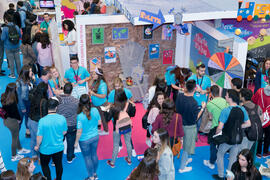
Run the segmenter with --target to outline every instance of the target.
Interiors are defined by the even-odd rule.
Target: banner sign
[[[163,24],[165,21],[164,17],[160,9],[158,13],[159,14],[154,14],[150,12],[143,10],[141,10],[139,18],[139,21],[142,21],[147,22],[153,24],[153,26],[152,30],[153,30]]]

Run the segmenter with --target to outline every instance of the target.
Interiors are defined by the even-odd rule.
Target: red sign
[[[173,57],[173,50],[164,50],[163,53],[163,64],[172,64],[173,62],[172,63]]]
[[[208,47],[206,39],[205,39],[201,33],[197,33],[195,36],[194,40],[195,44],[195,47],[198,51],[200,55],[203,55],[207,57],[208,58],[210,58],[211,57]]]

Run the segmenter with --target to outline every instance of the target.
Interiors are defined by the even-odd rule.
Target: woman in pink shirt
[[[47,66],[51,67],[54,63],[53,61],[52,46],[51,42],[50,42],[48,33],[42,33],[40,38],[40,42],[37,43],[38,60],[39,70],[39,75],[40,75],[44,67]]]

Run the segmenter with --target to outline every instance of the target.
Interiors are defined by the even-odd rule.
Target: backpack
[[[7,25],[8,27],[8,38],[11,43],[15,45],[19,43],[20,36],[18,31],[17,30],[16,26],[14,25]]]
[[[244,116],[244,114],[242,110],[238,107],[233,107],[230,112],[229,116],[226,123],[225,123],[223,128],[222,131],[222,135],[217,135],[213,136],[214,143],[218,145],[224,143],[226,143],[230,145],[241,144],[243,137],[243,132],[241,126],[243,122]]]
[[[263,135],[263,130],[261,121],[259,116],[257,112],[258,108],[258,105],[257,105],[252,109],[251,109],[246,106],[244,106],[244,107],[248,113],[251,123],[251,127],[247,128],[246,128],[245,132],[247,137],[250,141],[257,141],[262,139]]]
[[[261,95],[262,107],[263,105],[262,109],[264,110],[263,116],[264,118],[264,122],[262,124],[263,128],[265,128],[269,126],[270,124],[270,118],[269,114],[270,110],[270,105],[268,105],[265,109],[265,106],[263,98],[263,87],[261,90]]]

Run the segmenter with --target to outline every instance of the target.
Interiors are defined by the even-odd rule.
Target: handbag
[[[6,120],[7,116],[7,112],[2,108],[0,108],[0,117],[4,120]]]
[[[136,106],[129,102],[127,110],[128,115],[131,117],[135,117],[136,111]]]
[[[176,114],[176,120],[174,132],[174,139],[172,148],[172,152],[175,157],[177,154],[177,158],[181,157],[180,156],[180,152],[182,145],[180,138],[178,138],[177,143],[175,143],[176,137],[176,133],[178,118],[178,114]]]
[[[148,128],[148,124],[147,119],[148,119],[149,111],[147,111],[142,118],[142,125],[143,129],[147,129]]]
[[[269,126],[270,124],[270,118],[269,114],[268,109],[270,106],[269,104],[266,108],[265,112],[263,114],[264,119],[262,125],[263,128],[265,128]],[[261,91],[261,97],[263,109],[265,109],[263,98],[263,88]]]

